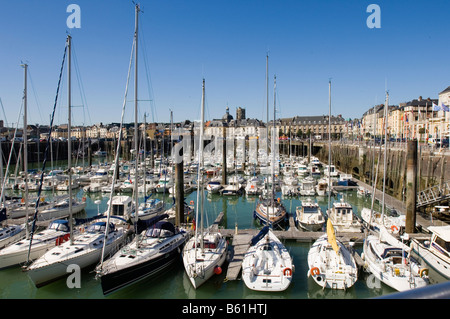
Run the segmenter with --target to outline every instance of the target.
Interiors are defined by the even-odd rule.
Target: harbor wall
[[[374,147],[368,144],[332,143],[331,150],[332,163],[342,172],[350,174],[355,178],[369,185],[372,185],[372,180],[375,177],[378,165],[377,188],[381,190],[383,185],[384,147]],[[419,145],[417,153],[417,192],[450,180],[450,156],[444,152]],[[387,151],[386,190],[388,194],[402,201],[406,201],[407,151],[405,145],[388,144]],[[327,143],[316,143],[313,149],[313,155],[317,156],[321,162],[328,163],[328,157],[329,147]]]

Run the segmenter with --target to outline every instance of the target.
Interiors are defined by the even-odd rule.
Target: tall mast
[[[72,183],[71,160],[72,153],[71,146],[71,37],[69,34],[67,38],[68,50],[68,75],[67,73],[68,81],[68,171],[68,184],[69,190],[68,188],[69,196],[69,210],[70,240],[70,244],[73,245],[73,235],[72,212]]]
[[[328,129],[329,145],[328,164],[328,210],[332,209],[331,208],[331,171],[330,173],[331,167],[331,78],[329,81],[329,131]]]
[[[269,137],[269,95],[269,84],[268,65],[268,53],[266,56],[266,98],[267,116],[266,135],[266,139],[270,138]],[[269,154],[269,149],[268,142],[266,142],[266,156],[270,155]]]
[[[276,127],[275,123],[276,117],[276,74],[274,77],[274,105],[273,122],[272,143],[272,151],[271,149],[272,155],[272,210],[274,213],[275,207],[275,202],[274,204],[275,196],[275,145]],[[267,218],[269,224],[269,212]]]
[[[27,149],[28,151],[27,142],[27,73],[28,65],[23,63],[24,71],[24,93],[23,97],[24,101],[24,105],[23,128],[23,140],[24,154],[23,152],[24,160],[24,164],[25,192],[24,205],[26,212],[26,220],[28,220],[28,170]],[[26,227],[27,239],[29,235],[28,227]]]
[[[136,4],[135,9],[135,33],[134,37],[135,47],[135,72],[134,76],[135,76],[134,82],[135,82],[134,88],[135,112],[135,130],[134,134],[135,142],[135,152],[136,156],[135,161],[135,182],[134,186],[135,206],[135,216],[136,226],[137,228],[139,202],[138,201],[138,176],[139,154],[138,131],[138,14],[140,10],[139,5],[140,4]]]
[[[203,195],[202,197],[203,191],[202,175],[203,153],[203,125],[204,121],[205,89],[205,79],[203,79],[202,88],[201,118],[200,129],[199,143],[198,152],[198,161],[197,184],[197,193],[196,216],[196,223],[198,223],[200,209],[202,213],[200,219],[201,242],[201,246],[202,252],[204,248],[203,237]],[[198,227],[195,227],[195,247],[197,247]],[[195,249],[195,259],[197,259],[197,249]]]
[[[387,112],[389,100],[389,94],[390,93],[386,92],[386,99],[384,109],[384,153],[383,174],[383,183],[382,204],[382,221],[384,220],[385,202],[385,193],[386,179],[387,159],[387,116],[388,112]]]

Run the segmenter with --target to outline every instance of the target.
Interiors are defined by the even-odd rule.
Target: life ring
[[[393,232],[397,232],[398,231],[398,227],[396,225],[392,225],[391,228],[391,229]]]
[[[429,269],[427,268],[424,268],[420,269],[419,273],[420,277],[428,276],[429,272]]]
[[[194,205],[194,201],[192,199],[190,202],[190,205]]]
[[[287,267],[287,269],[286,267],[283,271],[284,276],[292,276],[292,269]]]
[[[82,201],[85,202],[86,202],[86,197],[82,197]]]
[[[318,267],[313,267],[310,272],[312,276],[315,276],[320,274],[320,271]]]
[[[21,198],[21,203],[24,203],[25,202],[24,198]]]

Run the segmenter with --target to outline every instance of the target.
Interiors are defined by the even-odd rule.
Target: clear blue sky
[[[169,121],[170,109],[174,111],[174,121],[197,120],[200,116],[202,77],[206,79],[206,119],[221,118],[227,105],[234,117],[237,106],[245,108],[247,117],[266,120],[266,53],[269,52],[269,70],[270,114],[273,115],[273,75],[277,76],[277,117],[328,114],[328,80],[332,77],[332,113],[354,118],[359,117],[372,106],[384,102],[386,84],[390,94],[390,104],[405,102],[420,97],[438,98],[438,93],[450,85],[449,0],[412,1],[390,0],[308,0],[142,0],[141,4],[139,66],[139,121],[143,121],[144,112],[149,114],[148,121]],[[23,71],[21,61],[28,62],[31,79],[28,83],[29,123],[48,124],[55,97],[57,83],[67,32],[72,35],[77,65],[73,67],[73,125],[84,124],[119,122],[121,113],[134,28],[134,6],[131,0],[98,1],[92,0],[16,0],[12,1],[0,0],[0,96],[8,123],[17,122],[23,89]],[[372,3],[379,4],[381,11],[381,29],[368,29],[366,7]],[[81,29],[68,29],[66,8],[73,2],[81,7]],[[64,78],[55,124],[67,123],[66,82]],[[131,82],[125,121],[134,121],[133,86]],[[79,89],[78,78],[82,84],[83,92]]]

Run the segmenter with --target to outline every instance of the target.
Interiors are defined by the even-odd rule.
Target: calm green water
[[[307,255],[311,244],[286,240],[285,244],[294,259],[295,271],[292,284],[286,291],[278,293],[263,293],[249,290],[242,281],[225,281],[226,271],[226,264],[221,275],[216,275],[197,290],[193,289],[185,273],[181,260],[169,270],[155,278],[150,278],[108,296],[104,298],[99,280],[95,280],[92,269],[86,269],[82,271],[81,288],[68,288],[65,278],[38,289],[33,284],[26,274],[18,267],[0,270],[0,299],[7,299],[112,299],[116,298],[153,299],[261,299],[270,298],[281,299],[338,298],[353,299],[370,298],[396,292],[383,284],[377,288],[371,288],[369,274],[361,272],[357,283],[345,292],[341,291],[323,290],[311,279],[307,277]],[[205,206],[209,223],[212,223],[220,212],[224,211],[226,228],[234,229],[236,224],[241,229],[261,227],[253,219],[252,214],[257,202],[257,197],[249,198],[242,196],[233,198],[217,195],[206,197]],[[86,215],[91,216],[106,210],[109,197],[100,195],[85,195],[81,189],[77,193],[77,197],[87,196],[87,204]],[[370,199],[357,197],[355,190],[342,193],[358,214],[363,207],[370,207]],[[295,207],[301,203],[301,198],[287,199],[282,199],[289,213],[295,213]],[[323,210],[327,209],[327,197],[316,197]],[[439,282],[443,280],[430,269],[430,276],[433,282]],[[196,192],[186,195],[186,203],[196,199]],[[362,252],[362,246],[357,244],[355,248],[358,252]],[[94,202],[99,199],[102,203],[97,206]],[[162,195],[152,194],[162,200]],[[170,198],[166,197],[167,202],[172,203]],[[379,208],[377,203],[375,209]]]

